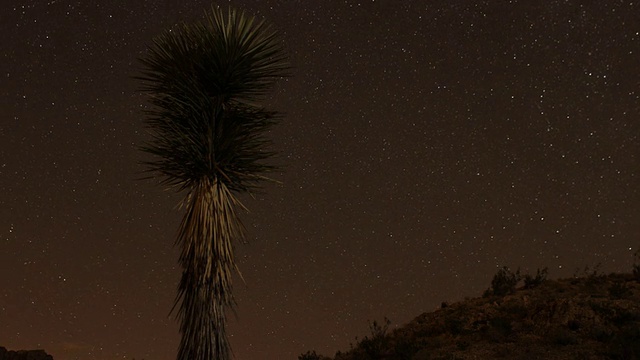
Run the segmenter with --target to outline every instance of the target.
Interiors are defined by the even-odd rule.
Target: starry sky
[[[231,341],[237,360],[293,359],[310,349],[330,356],[368,333],[367,320],[389,318],[395,327],[446,302],[481,295],[499,266],[521,267],[525,272],[548,266],[551,277],[571,277],[584,267],[601,263],[601,272],[629,272],[640,241],[640,4],[627,0],[544,1],[236,0],[220,2],[262,17],[279,29],[293,65],[292,76],[279,82],[263,103],[286,116],[269,132],[282,169],[272,176],[282,184],[266,184],[263,192],[240,197],[251,212],[243,215],[249,243],[236,245],[237,262],[247,284],[236,279],[237,318],[231,318]],[[143,126],[143,110],[150,105],[134,77],[141,67],[137,61],[155,35],[178,22],[201,20],[209,1],[6,1],[1,6],[0,116],[0,345],[13,350],[43,348],[59,360],[174,359],[179,338],[177,321],[169,315],[180,273],[174,241],[182,213],[176,206],[183,197],[142,179],[144,154],[137,147],[150,138]]]

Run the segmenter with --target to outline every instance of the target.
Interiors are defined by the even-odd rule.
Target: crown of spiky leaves
[[[255,186],[263,173],[273,168],[262,161],[274,154],[265,150],[266,140],[263,133],[277,118],[277,114],[256,104],[279,78],[286,76],[288,65],[283,46],[276,33],[264,22],[231,9],[225,14],[220,8],[213,8],[204,21],[193,25],[184,24],[167,31],[155,38],[146,56],[140,59],[144,67],[140,79],[144,84],[142,90],[152,95],[151,102],[154,106],[145,120],[152,134],[152,140],[141,149],[156,156],[154,160],[146,162],[149,170],[163,174],[163,183],[185,189],[205,177],[223,182],[233,191],[245,191]]]

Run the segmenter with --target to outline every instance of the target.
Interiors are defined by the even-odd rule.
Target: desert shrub
[[[582,269],[578,268],[574,273],[574,278],[584,277],[585,278],[589,279],[589,278],[593,279],[597,278],[602,277],[603,274],[600,272],[600,268],[602,265],[602,263],[597,263],[595,266],[591,267],[587,265]]]
[[[492,295],[503,296],[514,293],[517,285],[520,280],[520,271],[519,269],[514,273],[506,266],[498,270],[498,271],[494,276],[491,283],[491,287],[482,295],[486,297]]]
[[[369,358],[374,359],[380,358],[386,349],[388,344],[388,340],[386,336],[387,331],[390,324],[391,323],[389,319],[385,317],[383,325],[377,322],[378,321],[369,322],[370,336],[366,336],[360,341],[359,346]]]
[[[537,268],[536,276],[534,277],[528,274],[524,275],[523,280],[524,278],[524,288],[527,289],[535,288],[536,287],[543,283],[547,278],[548,272],[548,268],[546,267],[541,270]]]
[[[491,288],[489,288],[485,290],[482,295],[483,298],[487,298],[493,295],[493,292]]]
[[[307,351],[307,352],[298,356],[298,360],[322,360],[326,358],[322,356],[317,354],[315,351]]]
[[[594,267],[590,268],[589,266],[585,266],[583,272],[583,276],[586,280],[585,281],[585,285],[592,290],[600,290],[600,285],[604,283],[607,279],[607,275],[600,271],[601,263],[597,263]]]
[[[616,282],[612,285],[608,289],[609,294],[612,299],[624,299],[629,297],[633,294],[632,290],[624,283],[622,282]]]

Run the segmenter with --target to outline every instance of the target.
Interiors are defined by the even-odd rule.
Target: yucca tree
[[[244,229],[237,212],[243,208],[237,197],[238,193],[252,191],[273,167],[263,162],[274,153],[264,150],[267,143],[264,133],[277,119],[277,114],[258,105],[275,81],[285,75],[288,67],[284,50],[276,32],[263,22],[231,9],[225,11],[214,7],[206,14],[204,23],[184,24],[166,31],[156,38],[141,60],[144,69],[138,77],[143,83],[142,90],[150,94],[152,106],[145,120],[153,138],[141,149],[155,156],[146,163],[148,169],[161,183],[186,194],[182,204],[185,211],[176,243],[181,249],[179,260],[183,270],[174,307],[178,312],[182,337],[177,356],[177,360],[198,360],[229,359],[231,352],[226,333],[226,311],[235,307],[232,292],[232,276],[235,268],[233,243],[244,238]]]

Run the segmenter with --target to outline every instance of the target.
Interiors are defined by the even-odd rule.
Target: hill
[[[382,323],[374,322],[370,324],[371,333],[346,352],[338,352],[332,360],[468,360],[472,359],[563,360],[640,360],[640,271],[634,270],[634,274],[599,274],[594,271],[582,277],[554,280],[546,280],[546,270],[538,271],[536,277],[527,276],[523,277],[504,268],[495,275],[491,286],[482,297],[470,299],[449,305],[445,303],[436,311],[420,315],[403,327],[388,332],[389,320]],[[299,360],[331,360],[312,351],[299,356]],[[525,285],[516,288],[523,279]]]
[[[26,350],[12,351],[0,346],[0,360],[53,360],[53,357],[45,352],[44,350]]]

